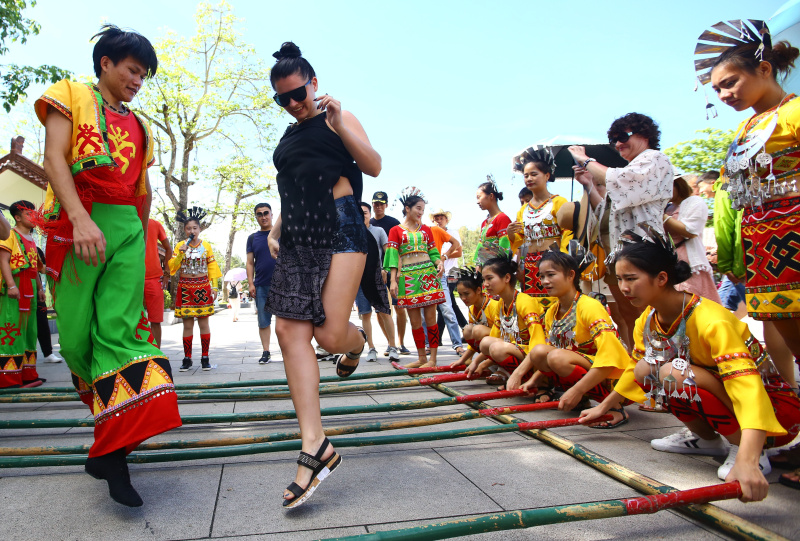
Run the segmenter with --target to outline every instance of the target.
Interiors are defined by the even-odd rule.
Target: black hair
[[[482,269],[490,269],[495,272],[498,276],[503,277],[507,275],[511,275],[510,284],[513,288],[516,284],[517,278],[518,263],[509,257],[499,256],[490,259],[483,264]]]
[[[566,276],[570,270],[574,272],[573,284],[576,290],[580,291],[580,284],[581,274],[579,270],[578,262],[575,258],[564,252],[553,250],[546,250],[543,253],[539,263],[539,267],[541,270],[541,263],[548,261],[558,269]]]
[[[372,207],[369,203],[361,201],[360,204],[362,207],[366,207],[370,212],[372,211]]]
[[[272,210],[271,206],[269,203],[263,202],[255,205],[254,209],[254,213],[257,213],[259,208],[267,207],[271,212]]]
[[[151,77],[155,75],[158,67],[158,62],[156,52],[150,41],[142,35],[134,31],[124,31],[112,24],[106,24],[101,27],[101,31],[93,36],[91,39],[100,38],[95,45],[92,56],[95,74],[99,78],[102,72],[101,61],[102,57],[108,57],[115,65],[129,56],[143,64],[147,71],[146,77]]]
[[[699,178],[698,183],[715,183],[720,177],[720,171],[707,171],[701,174]]]
[[[195,221],[202,230],[202,225],[199,219],[198,218],[190,217],[183,224],[184,229],[188,224]]]
[[[650,116],[637,113],[629,113],[616,119],[612,124],[607,133],[610,143],[613,144],[612,140],[616,140],[623,132],[629,132],[640,135],[648,140],[648,148],[658,150],[660,147],[660,131],[658,126]]]
[[[402,204],[403,204],[403,216],[407,216],[406,208],[411,208],[419,202],[424,200],[423,198],[417,195],[411,195],[404,200]]]
[[[487,181],[479,185],[479,189],[488,195],[494,195],[497,201],[503,201],[503,193],[498,191],[497,190],[496,185],[492,182]]]
[[[691,196],[694,192],[692,187],[686,179],[682,176],[674,179],[673,183],[681,199],[684,200]]]
[[[533,164],[538,171],[542,174],[548,176],[547,180],[548,182],[555,181],[555,178],[553,174],[549,164],[544,161],[540,160],[527,159],[523,161],[522,168],[523,166],[523,172],[524,174],[524,169],[527,164]]]
[[[532,197],[533,194],[532,194],[531,190],[526,187],[525,187],[520,190],[518,197],[521,199],[524,197]]]
[[[18,216],[21,216],[24,210],[35,210],[36,208],[32,202],[25,200],[20,200],[13,203],[9,208],[12,217],[16,220]]]
[[[279,51],[275,52],[272,56],[277,60],[273,66],[270,73],[270,83],[274,87],[276,81],[298,73],[307,81],[316,76],[314,69],[311,65],[302,55],[298,46],[289,41],[283,43]]]
[[[679,259],[675,250],[667,250],[657,243],[646,241],[626,243],[621,251],[616,255],[614,260],[615,264],[623,260],[629,261],[633,265],[654,278],[661,272],[666,272],[668,279],[668,287],[684,282],[692,276],[691,268],[687,262]]]
[[[759,46],[758,41],[728,48],[717,58],[712,67],[711,72],[716,67],[724,63],[730,63],[749,73],[754,73],[762,61],[768,62],[772,67],[772,76],[776,80],[779,73],[786,77],[794,67],[794,63],[800,54],[800,50],[786,41],[780,41],[772,47],[765,47],[760,55],[755,54]]]

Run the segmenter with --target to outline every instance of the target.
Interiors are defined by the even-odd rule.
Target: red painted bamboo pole
[[[565,419],[560,419],[541,421],[525,422],[517,423],[518,430],[529,430],[546,429],[564,427],[580,425],[580,418],[569,418]],[[613,416],[609,414],[596,418],[595,422],[609,421],[613,420]]]
[[[465,381],[469,379],[468,374],[462,373],[458,373],[456,374],[443,374],[439,375],[420,378],[418,380],[421,385],[430,385],[432,384],[443,383]]]
[[[459,403],[480,401],[527,396],[529,393],[521,389],[498,391],[469,395],[457,396],[455,397]]]
[[[712,501],[737,498],[741,497],[742,491],[739,481],[714,485],[692,489],[634,498],[625,499],[621,500],[626,505],[627,515],[632,515],[654,513],[668,508],[690,504],[707,503]]]
[[[516,412],[526,412],[542,410],[557,409],[559,402],[554,400],[553,402],[549,402],[529,404],[524,404],[508,406],[503,406],[479,410],[480,414],[488,416],[503,415]]]

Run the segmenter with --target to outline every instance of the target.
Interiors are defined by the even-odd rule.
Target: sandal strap
[[[291,492],[294,496],[293,500],[303,495],[306,490],[300,487],[297,483],[293,482],[285,489]]]
[[[326,437],[325,437],[318,450],[314,457],[320,461],[322,460],[322,456],[327,448],[331,444],[328,438]]]
[[[304,466],[313,471],[317,470],[323,463],[315,457],[305,452],[301,452],[299,457],[297,460],[298,465]]]

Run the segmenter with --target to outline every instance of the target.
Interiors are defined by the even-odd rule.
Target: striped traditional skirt
[[[208,277],[181,277],[178,282],[175,309],[175,317],[180,318],[189,318],[208,317],[214,314],[214,307],[211,287]]]
[[[398,281],[398,306],[405,308],[416,308],[443,303],[445,299],[440,280],[437,276],[437,269],[429,259],[428,261],[403,266],[399,271],[400,275]]]
[[[800,196],[767,202],[759,207],[745,209],[742,228],[743,245],[747,270],[746,289],[746,301],[749,315],[758,320],[773,320],[791,318],[800,318]]]

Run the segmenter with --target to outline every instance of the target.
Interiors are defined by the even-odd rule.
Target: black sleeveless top
[[[343,176],[349,179],[356,201],[360,201],[363,189],[362,173],[340,138],[326,123],[326,113],[324,112],[303,122],[289,126],[274,151],[273,162],[277,170],[277,184],[281,200],[281,246],[288,248],[301,246],[325,249],[330,248],[336,226],[337,214],[332,191],[339,178]]]

